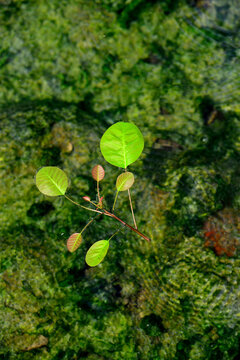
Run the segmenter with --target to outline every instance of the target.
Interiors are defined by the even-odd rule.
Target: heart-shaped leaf
[[[118,167],[125,168],[132,163],[136,161],[141,154],[144,147],[144,141],[143,136],[137,126],[131,123],[123,122],[117,122],[108,128],[101,138],[100,145],[101,151],[103,156],[109,163]]]
[[[44,167],[39,170],[36,175],[36,185],[40,191],[44,194],[49,196],[53,196],[64,195],[68,186],[68,182],[67,175],[62,170],[57,167],[54,167],[50,166],[48,167]]]
[[[92,170],[92,175],[94,180],[99,181],[100,181],[104,178],[105,174],[104,168],[100,165],[95,165]]]
[[[82,241],[82,237],[80,233],[76,233],[72,234],[68,239],[67,242],[67,247],[70,252],[74,252],[80,245]]]
[[[121,174],[120,174],[117,179],[116,183],[116,187],[118,191],[125,191],[129,189],[133,185],[134,181],[134,177],[133,173],[129,172],[125,172]]]
[[[87,264],[92,267],[96,266],[97,265],[103,260],[107,253],[109,246],[109,241],[107,240],[101,240],[96,242],[89,248],[88,252],[87,250],[86,258],[85,259]]]

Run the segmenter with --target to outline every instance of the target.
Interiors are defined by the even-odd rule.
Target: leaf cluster
[[[144,147],[144,141],[142,133],[134,123],[118,122],[109,127],[103,135],[100,142],[100,148],[103,156],[106,161],[113,165],[124,169],[125,171],[119,175],[116,181],[116,195],[111,212],[104,207],[104,196],[101,196],[100,191],[99,182],[103,180],[105,175],[105,171],[103,167],[98,164],[94,166],[91,173],[93,178],[97,183],[97,197],[98,201],[92,201],[90,197],[86,195],[81,198],[88,203],[92,207],[87,207],[72,200],[65,194],[68,187],[68,179],[66,173],[57,167],[53,166],[42,167],[36,174],[36,185],[43,194],[49,196],[63,196],[76,205],[89,211],[95,212],[96,216],[87,223],[82,230],[71,235],[67,241],[67,247],[70,252],[76,251],[82,242],[82,234],[85,230],[98,216],[103,215],[110,217],[114,219],[130,229],[148,241],[151,240],[138,230],[133,210],[130,189],[134,182],[134,176],[132,172],[127,171],[127,167],[138,159],[142,152]],[[117,230],[109,239],[99,240],[92,245],[87,252],[85,259],[87,264],[92,267],[97,265],[102,262],[108,251],[111,238],[121,230]],[[124,191],[128,191],[129,199],[134,225],[133,227],[115,215],[113,211],[118,197],[118,193]]]

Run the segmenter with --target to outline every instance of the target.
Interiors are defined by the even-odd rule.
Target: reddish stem
[[[125,222],[112,213],[111,213],[104,209],[101,209],[101,211],[88,208],[79,204],[68,197],[69,196],[64,195],[68,200],[77,205],[87,210],[88,210],[99,213],[100,214],[106,215],[115,219],[120,222],[125,226],[126,226],[143,238],[149,242],[152,240],[143,234],[138,230],[134,228],[130,225]],[[97,205],[93,203],[94,206],[98,206]]]
[[[106,215],[115,219],[120,222],[125,226],[129,227],[131,230],[135,232],[140,236],[149,242],[152,240],[143,234],[138,230],[134,228],[133,227],[122,220],[115,215],[111,213],[104,209],[103,210],[105,215]]]

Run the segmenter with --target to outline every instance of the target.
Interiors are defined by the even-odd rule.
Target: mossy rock
[[[2,211],[1,218],[1,305],[1,355],[6,354],[11,359],[28,359],[30,355],[37,359],[69,358],[72,353],[85,352],[94,355],[102,346],[102,342],[98,342],[101,327],[108,329],[103,331],[113,333],[111,342],[119,341],[120,323],[122,323],[124,333],[122,343],[124,345],[127,334],[126,330],[131,321],[129,316],[113,311],[116,307],[113,302],[114,287],[110,286],[107,298],[101,288],[103,285],[102,280],[86,280],[86,265],[84,259],[86,251],[96,233],[96,225],[99,236],[109,230],[111,224],[105,221],[100,221],[86,234],[84,243],[78,254],[68,254],[66,246],[66,241],[69,235],[85,225],[89,218],[89,214],[69,204],[63,204],[62,199],[47,198],[40,194],[35,185],[34,177],[39,166],[59,164],[69,176],[72,196],[88,194],[92,197],[96,187],[91,176],[91,169],[98,162],[100,133],[105,127],[96,125],[96,120],[72,105],[51,103],[47,103],[33,103],[13,105],[1,110],[1,127],[3,136],[1,146],[5,166],[1,168],[2,189],[1,196]],[[101,325],[98,330],[93,328],[98,310],[100,309]],[[109,335],[104,335],[103,340],[107,346],[102,351],[103,355],[107,353]],[[112,307],[113,317],[118,316],[120,320],[111,320],[108,315],[109,306]],[[88,343],[87,337],[90,331],[95,344]],[[69,344],[65,356],[62,355],[71,337],[76,339]],[[66,145],[72,143],[71,153],[66,152]],[[133,352],[133,344],[125,350]],[[94,284],[96,294],[92,293],[91,286]],[[82,118],[79,124],[76,112]],[[109,283],[106,278],[104,287],[108,287]],[[55,148],[59,149],[55,159]],[[109,178],[105,183],[108,187]]]
[[[239,334],[239,257],[237,251],[233,257],[219,256],[206,246],[203,231],[206,220],[228,212],[238,214],[240,209],[239,164],[240,136],[239,113],[239,34],[235,5],[226,0],[212,1],[175,1],[109,0],[60,2],[2,0],[0,35],[2,46],[0,53],[0,129],[1,135],[0,154],[0,238],[0,305],[0,355],[6,359],[80,359],[203,360],[234,360],[238,355]],[[112,219],[100,218],[86,232],[81,246],[74,255],[67,252],[66,239],[85,225],[91,215],[63,200],[44,197],[35,187],[34,176],[41,166],[60,166],[70,178],[68,194],[78,201],[84,195],[95,196],[95,184],[91,177],[91,168],[99,162],[105,167],[106,175],[103,184],[105,205],[110,208],[114,198],[114,183],[120,171],[103,162],[99,148],[99,140],[106,128],[118,120],[135,122],[144,134],[145,150],[140,160],[131,167],[136,179],[132,192],[137,221],[140,230],[152,239],[150,244],[124,228],[111,242],[110,250],[102,264],[89,270],[84,261],[86,251],[94,241],[110,236],[119,227]],[[127,195],[120,194],[115,212],[131,224]],[[234,225],[234,231],[239,237],[239,229]]]
[[[153,169],[149,175],[142,166],[135,166],[136,176],[142,180],[136,182],[133,194],[137,208],[137,220],[141,230],[152,238],[151,244],[127,231],[122,231],[111,244],[110,250],[101,266],[88,270],[84,261],[87,249],[96,237],[103,238],[118,226],[106,218],[97,221],[84,237],[84,242],[76,254],[68,254],[65,243],[69,235],[76,231],[89,220],[88,214],[59,199],[46,198],[39,193],[34,183],[34,176],[39,166],[59,164],[71,180],[68,192],[75,198],[77,194],[94,196],[94,183],[91,177],[91,168],[98,162],[103,164],[99,149],[99,140],[107,125],[82,111],[75,104],[35,102],[15,105],[1,110],[3,135],[1,149],[8,147],[8,151],[3,152],[6,166],[1,168],[4,192],[2,193],[1,252],[2,275],[1,280],[1,296],[6,299],[2,304],[2,354],[7,352],[10,358],[28,358],[30,352],[37,359],[68,358],[73,355],[80,354],[118,359],[123,357],[137,359],[137,352],[141,353],[141,359],[155,358],[172,359],[187,355],[191,359],[209,359],[219,353],[223,354],[227,360],[237,351],[239,328],[238,272],[239,258],[217,257],[213,251],[204,247],[201,226],[208,215],[217,211],[220,205],[218,191],[230,187],[232,178],[236,178],[237,157],[230,154],[215,164],[215,168],[198,164],[188,166],[190,149],[172,152],[162,167],[166,175],[158,182]],[[113,200],[112,188],[118,172],[105,163],[106,177],[104,184],[107,204]],[[116,210],[123,218],[128,210],[127,197],[123,194],[119,199]],[[231,157],[232,168],[222,176],[223,182],[219,181],[219,166],[229,162]],[[187,225],[194,220],[190,233],[186,233]],[[58,148],[57,159],[51,150]],[[144,163],[149,166],[148,158],[145,153]],[[68,143],[72,145],[70,151],[66,151]],[[9,215],[14,211],[15,217]]]

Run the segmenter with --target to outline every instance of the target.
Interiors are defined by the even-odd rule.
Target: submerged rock
[[[119,172],[100,160],[99,141],[106,125],[96,121],[89,115],[81,111],[81,123],[76,116],[76,105],[53,104],[41,103],[18,104],[1,111],[1,129],[3,136],[0,145],[5,166],[1,167],[1,235],[0,318],[1,323],[0,354],[9,354],[9,359],[27,359],[27,354],[37,350],[35,359],[51,359],[67,351],[67,358],[74,354],[81,354],[86,358],[97,357],[137,359],[139,351],[143,360],[151,358],[172,359],[212,359],[218,354],[227,360],[237,353],[240,329],[239,312],[239,260],[237,251],[234,258],[220,257],[204,246],[202,238],[202,227],[208,223],[225,232],[224,245],[229,253],[228,243],[238,229],[238,210],[222,210],[216,219],[212,214],[217,212],[223,198],[219,193],[228,194],[228,188],[237,177],[238,157],[227,155],[216,162],[214,168],[205,163],[206,155],[205,148],[196,154],[201,155],[194,164],[195,149],[168,152],[165,163],[157,153],[145,154],[144,166],[135,166],[136,180],[132,192],[138,228],[152,239],[150,244],[123,228],[111,244],[109,253],[102,264],[96,268],[87,269],[84,259],[87,250],[94,241],[114,232],[119,226],[109,219],[101,218],[84,234],[82,244],[76,253],[68,254],[65,241],[71,234],[80,230],[89,220],[89,214],[59,199],[45,198],[37,189],[34,183],[34,177],[39,166],[58,165],[67,173],[70,180],[69,193],[76,199],[86,193],[93,199],[95,192],[91,170],[96,163],[103,163],[106,173],[102,186],[105,203],[109,207],[114,198],[112,188]],[[127,197],[122,194],[117,201],[116,214],[131,223]],[[75,148],[70,154],[63,151],[60,139],[71,142]],[[227,152],[220,137],[216,151]],[[151,157],[154,157],[154,167],[146,171],[151,165]],[[223,166],[226,170],[222,177],[219,171]],[[165,174],[161,177],[156,176],[161,172]],[[231,168],[226,165],[230,160]]]
[[[3,0],[0,15],[0,35],[2,46],[0,52],[0,135],[0,329],[0,357],[9,360],[127,359],[134,360],[233,360],[239,357],[240,322],[239,283],[239,237],[240,181],[239,56],[238,52],[239,34],[237,1],[170,1],[116,0],[78,0],[42,2]],[[60,166],[69,178],[68,194],[78,202],[85,195],[95,200],[96,191],[90,170],[97,164],[102,164],[107,174],[100,186],[106,207],[111,208],[114,198],[115,181],[121,171],[104,162],[99,150],[99,140],[106,128],[118,121],[132,121],[142,130],[145,141],[145,150],[139,161],[130,166],[136,180],[131,191],[138,229],[153,240],[149,243],[108,218],[99,218],[84,232],[82,244],[74,254],[67,252],[66,241],[71,234],[80,231],[91,218],[90,214],[59,198],[47,198],[36,189],[34,178],[37,170],[43,166]],[[103,263],[95,268],[88,268],[84,260],[87,249],[97,240],[108,238],[119,229],[121,230],[111,242],[109,251]],[[119,195],[115,213],[132,225],[127,193]]]
[[[226,208],[219,212],[214,216],[209,217],[204,226],[205,246],[208,247],[213,248],[217,255],[223,255],[225,254],[229,257],[236,256],[239,251],[240,247],[240,213],[235,210]]]

